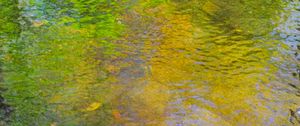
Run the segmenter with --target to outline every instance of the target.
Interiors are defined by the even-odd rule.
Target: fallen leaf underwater
[[[7,126],[289,126],[300,125],[300,0],[291,0],[0,0],[0,125]]]

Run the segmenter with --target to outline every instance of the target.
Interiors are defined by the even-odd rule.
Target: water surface
[[[230,0],[155,0],[143,1],[129,0],[119,1],[89,0],[83,1],[77,0],[57,1],[35,0],[30,1],[22,0],[2,0],[0,4],[1,9],[0,20],[4,25],[0,27],[1,56],[3,97],[0,107],[3,113],[1,117],[3,125],[20,126],[24,125],[77,126],[105,126],[109,125],[118,126],[207,126],[250,126],[254,125],[263,126],[277,126],[299,125],[300,117],[296,112],[300,105],[300,100],[299,33],[300,14],[298,1],[264,0],[240,1]]]

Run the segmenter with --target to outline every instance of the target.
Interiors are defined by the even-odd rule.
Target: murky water
[[[5,16],[16,20],[4,19],[0,21],[5,22],[3,26],[12,28],[6,31],[1,28],[1,40],[3,55],[3,86],[6,90],[3,95],[6,107],[2,107],[3,110],[11,109],[3,119],[6,125],[25,125],[78,126],[93,125],[140,126],[227,126],[275,126],[300,125],[300,116],[297,111],[300,106],[300,68],[299,64],[300,56],[299,34],[300,10],[299,1],[289,2],[265,0],[242,1],[226,0],[188,0],[118,1],[50,1],[36,0],[32,1],[20,0],[11,3],[3,1],[3,5],[10,4],[8,11],[18,13]]]

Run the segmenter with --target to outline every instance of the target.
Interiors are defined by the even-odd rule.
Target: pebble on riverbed
[[[297,108],[295,111],[290,109],[290,118],[289,119],[292,124],[298,123],[299,125],[300,123],[300,108]]]

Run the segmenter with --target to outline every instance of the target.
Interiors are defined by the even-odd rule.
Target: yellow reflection
[[[153,16],[155,23],[159,22],[159,31],[154,31],[163,36],[156,42],[150,41],[147,37],[143,39],[144,45],[144,53],[151,54],[151,58],[147,59],[147,64],[151,73],[137,81],[147,80],[147,84],[139,88],[139,92],[134,94],[131,104],[137,114],[137,120],[142,120],[142,125],[175,125],[179,124],[188,125],[243,125],[252,125],[287,124],[288,120],[282,115],[276,115],[274,111],[284,108],[287,110],[292,106],[288,103],[277,103],[269,99],[282,98],[279,100],[285,100],[284,96],[277,95],[269,85],[273,84],[274,76],[278,70],[274,64],[270,64],[271,57],[278,52],[269,50],[276,45],[274,41],[270,40],[265,35],[266,39],[254,38],[243,26],[237,27],[230,27],[222,21],[215,21],[214,19],[219,17],[210,17],[223,10],[212,2],[208,1],[202,5],[202,10],[211,15],[199,18],[195,18],[195,12],[190,14],[183,10],[183,12],[176,12],[174,8],[180,8],[180,5],[165,4],[145,11],[147,16]],[[135,125],[136,123],[125,123],[129,125]],[[160,9],[167,10],[162,12]]]

